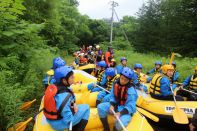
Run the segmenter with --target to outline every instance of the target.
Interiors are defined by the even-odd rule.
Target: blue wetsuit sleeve
[[[161,77],[160,84],[160,91],[163,96],[167,96],[172,94],[170,87],[170,82],[168,78],[164,77],[162,79]]]
[[[189,85],[191,78],[191,76],[188,76],[183,82],[183,87],[185,87]]]

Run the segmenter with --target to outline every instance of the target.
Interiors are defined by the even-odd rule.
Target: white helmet
[[[91,55],[94,55],[94,52],[92,50]]]
[[[96,45],[97,50],[99,48],[101,47],[98,45]]]
[[[92,46],[89,46],[89,48],[92,48]]]

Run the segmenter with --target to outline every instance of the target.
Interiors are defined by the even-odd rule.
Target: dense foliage
[[[128,34],[129,39],[134,47],[137,51],[146,53],[149,52],[153,52],[158,53],[163,55],[168,54],[173,51],[182,54],[183,56],[196,57],[197,55],[197,27],[197,0],[150,0],[142,6],[138,13],[138,18],[135,19],[126,17],[123,20],[123,22],[126,22],[124,26]]]
[[[84,44],[86,45],[90,45],[100,44],[103,49],[106,49],[109,45],[110,24],[109,20],[91,20],[88,16],[80,14],[77,9],[79,3],[75,0],[1,0],[0,5],[0,90],[0,119],[0,130],[5,130],[12,125],[33,115],[32,111],[36,112],[39,104],[24,112],[20,112],[19,108],[22,103],[37,98],[39,101],[43,94],[42,78],[44,74],[51,66],[53,57],[61,55],[65,58],[66,55],[75,51]],[[162,54],[162,55],[174,51],[186,56],[196,57],[197,47],[196,49],[197,37],[197,22],[197,2],[194,0],[151,0],[142,7],[138,14],[138,18],[126,16],[119,22],[114,23],[114,40],[112,44],[116,50],[129,50],[133,49],[142,52],[154,52]],[[126,41],[123,35],[123,30],[125,31],[128,37],[129,41]],[[118,58],[125,54],[121,52],[114,55]],[[185,62],[191,61],[194,59],[187,58],[182,60]],[[192,64],[182,68],[186,69],[188,66],[192,67],[195,63],[191,62]],[[147,62],[152,55],[148,55],[145,61]],[[136,57],[134,52],[129,52],[133,54],[131,57]],[[149,67],[152,64],[153,60],[149,62]],[[144,58],[143,55],[140,59]]]

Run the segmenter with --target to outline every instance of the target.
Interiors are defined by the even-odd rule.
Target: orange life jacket
[[[119,105],[124,105],[126,101],[128,96],[127,92],[128,90],[131,86],[131,84],[126,84],[128,85],[122,86],[120,85],[119,80],[115,83],[114,88],[114,95],[116,99],[117,100]]]
[[[68,101],[69,99],[72,95],[72,93],[69,93],[65,98],[60,106],[60,107],[57,111],[56,104],[55,98],[54,98],[56,94],[66,92],[71,92],[67,90],[70,90],[65,88],[65,87],[61,89],[57,89],[59,88],[57,86],[52,84],[48,86],[45,92],[44,101],[44,114],[47,119],[51,120],[55,120],[62,119],[61,113],[64,107]]]

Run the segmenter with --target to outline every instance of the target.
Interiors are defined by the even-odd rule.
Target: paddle
[[[192,93],[196,95],[197,95],[197,93],[196,93],[192,91],[186,90],[188,89],[181,88],[181,90],[188,91],[186,92]]]
[[[20,122],[16,124],[12,127],[8,128],[8,131],[24,131],[27,126],[29,123],[30,122],[41,112],[44,110],[42,109],[37,113],[36,114],[36,115],[32,117],[31,117],[25,121],[24,122]]]
[[[170,60],[170,63],[169,63],[171,66],[174,59],[174,52],[172,52]]]
[[[97,84],[96,86],[100,88],[108,93],[109,93],[111,92],[102,87]]]
[[[119,118],[119,117],[115,115],[115,111],[113,110],[111,110],[112,112],[115,116],[119,123],[123,129],[124,131],[128,131],[127,130],[120,119]]]
[[[143,109],[139,107],[137,107],[137,111],[150,119],[156,122],[159,122],[159,118],[158,117]]]
[[[69,131],[72,131],[72,122],[71,120],[69,127]]]
[[[159,120],[159,118],[145,110],[138,108],[137,109],[138,113],[139,112],[145,116],[156,122],[160,121]],[[104,90],[109,93],[111,93],[109,91],[102,87],[98,85],[97,84],[98,87]],[[138,109],[139,109],[139,110],[138,111]]]
[[[36,100],[35,98],[34,100],[26,102],[22,105],[19,109],[24,111],[25,110],[29,108],[30,106],[31,108],[31,106]]]
[[[174,93],[171,86],[170,87],[170,88],[173,94],[174,104],[175,104],[175,108],[172,113],[174,121],[179,124],[188,124],[189,123],[188,118],[184,111],[179,108],[176,102],[176,97],[175,99]]]

